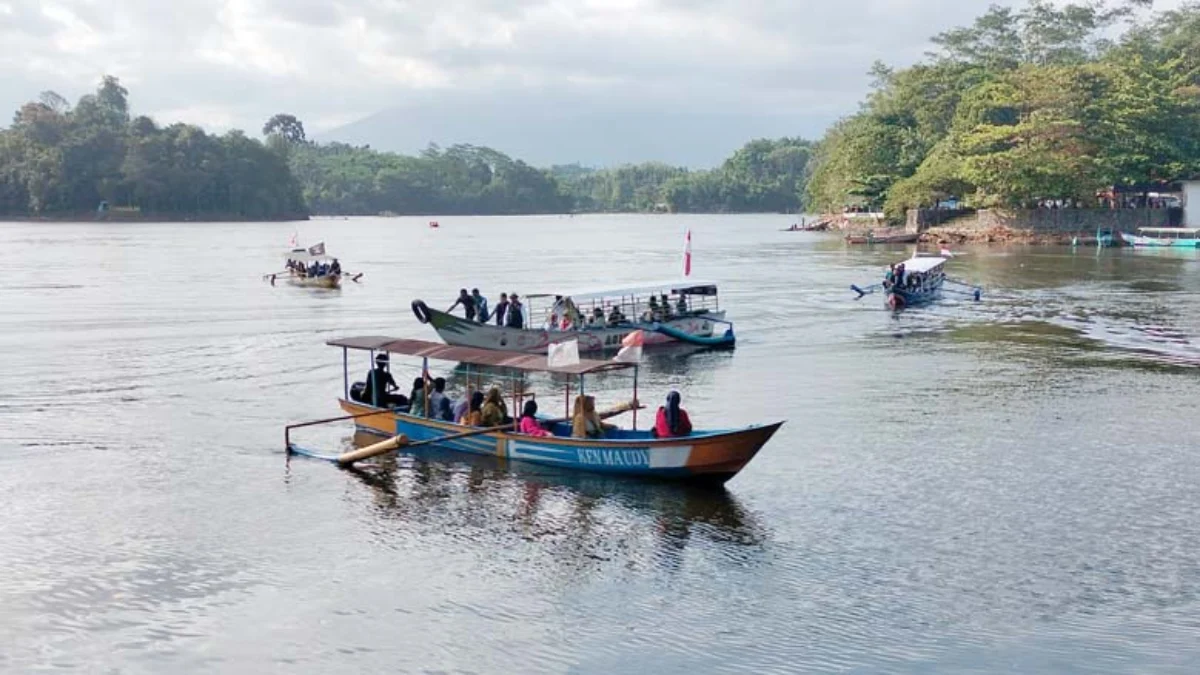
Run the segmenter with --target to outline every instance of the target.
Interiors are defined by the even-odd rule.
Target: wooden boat
[[[358,430],[382,436],[404,436],[406,444],[429,443],[455,451],[570,469],[627,476],[648,477],[720,485],[735,476],[759,451],[784,422],[718,430],[696,430],[684,437],[655,438],[650,431],[637,429],[637,365],[633,363],[587,360],[552,368],[543,356],[444,345],[425,341],[376,336],[335,339],[326,344],[342,349],[344,393],[338,404],[354,420]],[[467,372],[468,384],[475,375],[475,391],[482,390],[506,372],[512,382],[511,403],[515,411],[534,394],[524,391],[525,376],[531,373],[553,373],[557,378],[547,378],[546,385],[567,376],[565,402],[571,402],[570,376],[578,376],[578,392],[585,392],[587,376],[602,374],[632,374],[633,404],[625,410],[633,412],[632,429],[613,429],[602,439],[573,438],[569,422],[546,420],[551,436],[529,436],[510,429],[481,429],[409,414],[405,408],[383,408],[351,397],[361,387],[350,385],[348,367],[351,352],[368,353],[371,364],[380,353],[420,358],[423,373],[428,373],[429,360],[459,362],[456,373]],[[286,440],[289,452],[329,460],[345,458],[312,451],[291,443],[290,436]],[[465,395],[470,396],[472,389],[469,383]]]
[[[340,287],[342,275],[338,273],[326,273],[315,275],[310,275],[306,272],[302,272],[299,268],[288,264],[287,271],[289,283],[296,286],[329,289],[336,289]],[[332,265],[336,258],[326,255],[323,242],[310,248],[296,247],[285,253],[284,258],[290,263],[297,263],[307,268],[314,263],[322,265]]]
[[[1120,236],[1126,244],[1137,247],[1169,247],[1192,248],[1200,247],[1200,228],[1168,228],[1144,227],[1137,230],[1138,234],[1132,235],[1121,231]]]
[[[863,288],[854,285],[850,287],[858,294],[858,299],[877,290],[882,290],[885,296],[885,303],[888,308],[895,310],[927,304],[939,298],[946,284],[958,287],[955,291],[973,296],[974,300],[979,301],[982,290],[976,286],[947,278],[944,269],[948,254],[943,255],[919,254],[892,266],[892,271],[899,271],[903,264],[903,272],[899,279],[886,278],[883,282]]]
[[[709,346],[732,346],[736,340],[732,324],[724,319],[726,313],[719,308],[717,284],[684,279],[643,284],[622,288],[555,293],[528,294],[521,327],[498,326],[492,316],[483,324],[431,308],[419,299],[412,302],[412,309],[419,322],[429,324],[447,344],[505,351],[545,353],[551,343],[577,340],[580,353],[620,348],[625,337],[638,330],[643,330],[646,347],[681,342]],[[667,298],[667,311],[663,311],[659,297]],[[615,308],[621,315],[614,320],[611,311]]]
[[[910,243],[917,242],[920,237],[920,233],[894,232],[886,232],[877,234],[869,230],[865,234],[857,235],[846,235],[845,240],[851,244],[902,243]]]

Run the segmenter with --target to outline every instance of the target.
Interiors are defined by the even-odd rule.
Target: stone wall
[[[1168,227],[1181,225],[1183,218],[1181,209],[1067,209],[1016,210],[982,209],[973,213],[958,211],[908,210],[906,223],[908,231],[922,232],[944,224],[960,231],[976,230],[983,231],[1004,229],[1039,234],[1057,235],[1066,234],[1093,235],[1100,228],[1133,233],[1138,227]]]

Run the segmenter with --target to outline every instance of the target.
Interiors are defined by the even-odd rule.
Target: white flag
[[[642,350],[644,342],[644,332],[641,330],[637,330],[624,337],[622,341],[622,347],[614,358],[614,361],[633,363],[640,362],[642,355]]]
[[[323,241],[313,246],[308,249],[309,254],[313,256],[320,256],[325,254],[325,245]]]
[[[561,368],[578,365],[580,360],[577,340],[563,341],[565,342],[552,343],[548,345],[547,364],[547,368]]]

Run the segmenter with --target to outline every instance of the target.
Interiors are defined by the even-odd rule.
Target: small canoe
[[[878,234],[868,233],[864,235],[849,235],[844,239],[850,244],[876,244],[899,243],[914,243],[920,240],[920,233],[908,233]]]

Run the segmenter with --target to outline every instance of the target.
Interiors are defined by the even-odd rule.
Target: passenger
[[[489,317],[487,300],[480,292],[478,288],[474,288],[471,293],[471,297],[475,305],[477,319],[479,323],[486,323]]]
[[[413,386],[409,396],[410,414],[419,417],[425,417],[426,413],[425,378],[419,377],[414,379]]]
[[[378,407],[400,407],[407,406],[409,402],[405,396],[391,393],[399,387],[388,370],[389,358],[387,353],[381,353],[375,356],[375,368],[370,371],[367,376],[365,390],[367,402]]]
[[[667,294],[663,293],[660,297],[660,310],[663,320],[671,318],[671,306]]]
[[[474,321],[475,317],[475,304],[470,294],[469,294],[465,288],[460,289],[460,294],[454,304],[445,311],[450,312],[460,305],[463,305],[465,318],[469,321]]]
[[[453,421],[453,417],[450,400],[445,393],[446,380],[440,376],[432,381],[432,390],[429,395],[429,412],[428,417],[435,419],[446,421]]]
[[[493,387],[489,391],[481,408],[481,426],[489,427],[493,427],[511,423],[511,419],[508,415],[506,407],[502,396],[498,387]]]
[[[594,397],[587,395],[581,395],[576,397],[572,425],[572,436],[578,438],[603,438],[606,433],[606,428],[596,410]]]
[[[341,269],[340,262],[336,259],[334,259],[330,268],[331,274],[337,275],[341,275]]]
[[[615,326],[625,322],[625,317],[621,312],[618,305],[613,305],[608,317],[608,324],[611,326]]]
[[[589,325],[596,327],[604,326],[605,320],[604,309],[598,306],[593,309],[592,315],[589,320]]]
[[[656,296],[650,295],[649,302],[647,310],[643,313],[642,317],[644,322],[651,322],[659,320],[659,309]]]
[[[524,328],[524,323],[523,307],[520,302],[518,294],[512,293],[510,296],[509,305],[507,313],[506,324],[507,327],[520,329]]]
[[[497,326],[505,326],[506,317],[509,306],[508,296],[507,293],[501,293],[499,301],[495,309],[494,319]]]
[[[677,391],[673,391],[668,394],[665,406],[659,408],[653,433],[656,438],[663,438],[685,436],[691,433],[692,427],[690,420],[685,410],[680,407],[681,396]]]
[[[564,308],[561,325],[563,330],[578,330],[580,326],[581,315],[578,308],[575,304],[572,299],[568,297],[564,302]]]
[[[897,286],[903,287],[905,280],[905,268],[904,263],[898,263],[895,268],[894,284]]]
[[[477,391],[472,394],[469,404],[468,410],[459,418],[458,422],[460,425],[473,426],[483,426],[482,409],[484,401],[484,395],[482,391]]]
[[[544,327],[549,330],[556,331],[563,327],[566,308],[564,300],[562,295],[556,295],[555,300],[546,319]]]
[[[882,285],[884,289],[889,289],[893,287],[895,279],[896,267],[895,263],[891,263],[885,275]]]
[[[453,421],[461,423],[460,421],[466,416],[469,411],[470,400],[473,396],[469,397],[465,396],[454,403],[452,411],[453,415],[452,417]]]
[[[680,294],[677,301],[676,308],[676,313],[681,316],[687,315],[689,311],[687,301],[686,295]]]
[[[526,435],[542,437],[551,436],[550,432],[541,427],[536,419],[536,415],[538,407],[535,400],[530,400],[525,403],[519,425],[519,432]]]

